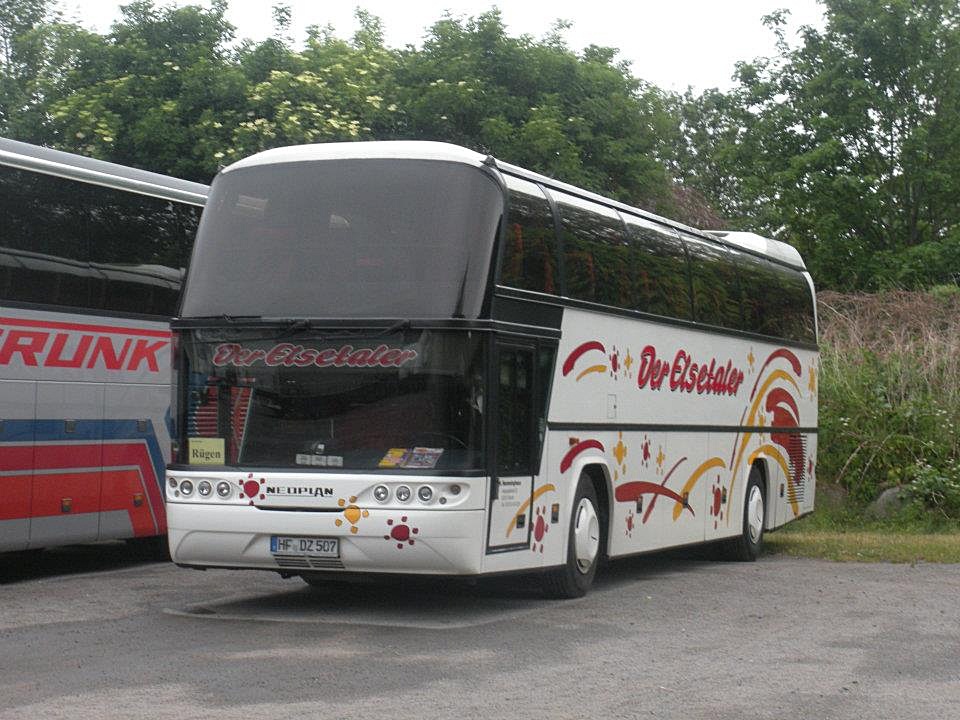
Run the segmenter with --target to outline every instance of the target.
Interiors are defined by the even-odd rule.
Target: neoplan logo
[[[281,487],[275,486],[266,486],[264,493],[266,495],[304,497],[328,497],[333,496],[334,492],[333,488],[315,487],[285,486]]]

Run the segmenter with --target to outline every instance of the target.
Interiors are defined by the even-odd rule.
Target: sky
[[[527,34],[542,38],[558,18],[573,23],[564,35],[572,49],[579,50],[591,44],[619,48],[619,59],[629,60],[634,75],[666,90],[683,91],[689,86],[698,91],[713,87],[730,89],[736,61],[774,54],[774,35],[762,25],[761,18],[779,7],[791,10],[787,39],[794,45],[798,28],[803,25],[823,26],[822,7],[816,0],[630,0],[554,0],[548,3],[531,0],[435,0],[283,0],[291,9],[295,42],[302,43],[307,25],[332,25],[338,37],[349,38],[357,27],[353,11],[358,5],[383,19],[387,46],[420,45],[428,27],[447,12],[460,17],[475,16],[497,5],[511,35]],[[271,0],[231,0],[227,18],[236,27],[237,38],[264,39],[272,31]],[[112,0],[59,0],[67,18],[104,34],[120,16],[119,2]],[[208,0],[180,1],[154,0],[159,5],[209,4]]]

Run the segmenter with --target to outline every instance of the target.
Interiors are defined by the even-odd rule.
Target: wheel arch
[[[774,488],[772,487],[773,479],[768,466],[769,460],[761,456],[756,458],[750,467],[750,470],[756,468],[760,475],[761,488],[764,494],[763,500],[764,520],[764,529],[767,530],[771,529],[772,523],[771,511],[773,508]],[[746,481],[749,477],[749,470],[743,486],[746,487]]]

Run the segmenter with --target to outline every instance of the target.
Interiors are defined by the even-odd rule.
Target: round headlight
[[[396,497],[398,501],[403,502],[407,502],[411,497],[411,492],[410,488],[404,485],[402,485],[396,488]]]
[[[427,486],[421,486],[418,490],[418,498],[423,502],[428,502],[432,499],[433,495],[433,491],[431,487]]]
[[[387,487],[382,485],[379,485],[374,488],[373,493],[374,498],[379,502],[385,502],[389,495],[389,491]]]
[[[460,494],[461,490],[461,486],[457,484],[453,484],[449,489],[450,493],[455,496]]]
[[[212,492],[212,486],[210,482],[205,480],[203,480],[198,483],[197,488],[198,495],[205,498],[210,496]]]
[[[176,489],[178,484],[177,478],[171,477],[168,480],[169,487],[172,489]]]
[[[194,488],[192,481],[188,480],[183,480],[180,484],[179,488],[182,495],[187,496],[192,495]]]
[[[216,489],[218,496],[222,498],[226,498],[230,496],[232,491],[232,488],[229,482],[222,481],[217,484]]]

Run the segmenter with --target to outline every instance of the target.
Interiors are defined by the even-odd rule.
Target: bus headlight
[[[216,489],[218,496],[223,499],[229,498],[232,492],[232,488],[231,484],[225,481],[222,481],[217,484]]]
[[[212,486],[210,482],[206,480],[203,480],[198,483],[197,488],[198,495],[204,498],[209,497],[212,492]]]
[[[411,496],[411,492],[410,488],[404,485],[402,485],[396,488],[396,497],[398,501],[402,502],[406,502],[410,500]]]
[[[431,487],[427,486],[421,486],[418,490],[418,497],[421,502],[427,503],[432,499],[433,495],[433,491]]]
[[[387,487],[383,485],[379,485],[374,488],[373,493],[374,498],[378,501],[382,503],[386,501],[389,496],[389,491]]]
[[[193,482],[188,479],[182,481],[179,485],[179,490],[183,496],[188,496],[192,495],[194,488]]]

